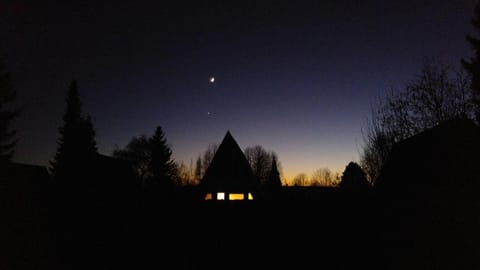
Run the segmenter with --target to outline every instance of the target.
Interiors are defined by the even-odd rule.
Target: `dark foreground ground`
[[[90,194],[60,194],[52,191],[30,192],[23,190],[3,190],[1,200],[0,245],[0,269],[276,269],[480,269],[480,214],[478,201],[469,196],[444,197],[433,200],[410,194],[405,196],[382,196],[372,193],[353,194],[329,190],[303,191],[284,191],[277,199],[265,201],[212,203],[181,198],[161,201],[157,196],[143,194],[116,199],[99,199]]]

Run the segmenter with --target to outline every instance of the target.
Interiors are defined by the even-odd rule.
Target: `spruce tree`
[[[365,173],[361,167],[355,162],[350,162],[346,167],[342,175],[341,181],[339,185],[342,189],[361,191],[370,188],[370,185],[368,181]]]
[[[280,175],[277,166],[277,164],[275,156],[273,156],[271,168],[269,175],[265,184],[266,188],[273,189],[280,188],[282,184],[281,183]]]
[[[150,138],[151,152],[150,170],[152,173],[152,183],[161,187],[168,187],[173,185],[173,180],[176,174],[176,167],[173,159],[171,158],[172,152],[170,148],[167,143],[164,132],[160,126],[158,126],[155,131],[154,135]]]
[[[480,38],[470,35],[466,35],[466,39],[470,45],[473,52],[473,56],[468,60],[462,59],[462,64],[465,69],[471,75],[471,79],[472,101],[475,106],[475,117],[478,123],[480,123]],[[480,35],[480,1],[475,6],[474,10],[474,14],[471,22],[474,28],[477,35]]]
[[[17,141],[16,138],[16,131],[11,129],[11,125],[13,120],[19,115],[19,110],[12,107],[12,104],[16,97],[16,92],[13,87],[11,76],[10,72],[5,71],[3,66],[0,62],[0,164],[10,161],[13,155],[15,146]]]
[[[66,177],[70,178],[78,176],[83,172],[88,171],[88,167],[96,156],[97,150],[93,125],[89,116],[85,117],[82,114],[82,108],[77,83],[74,79],[70,84],[66,100],[66,111],[63,120],[63,125],[59,129],[60,137],[58,141],[58,146],[56,154],[53,161],[51,163],[52,167],[51,169],[56,179]]]
[[[199,156],[196,161],[195,172],[195,181],[199,184],[203,176],[204,172],[205,169],[202,169],[202,160],[200,156]]]

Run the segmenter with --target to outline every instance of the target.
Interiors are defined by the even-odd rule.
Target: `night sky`
[[[470,23],[475,0],[333,1],[236,1],[234,5],[228,1],[136,1],[126,4],[121,1],[79,1],[75,5],[68,1],[14,1],[0,2],[0,52],[13,76],[18,96],[16,103],[24,109],[15,123],[19,139],[14,160],[27,163],[47,165],[57,149],[58,130],[65,110],[65,96],[71,79],[78,80],[84,111],[92,116],[99,152],[108,156],[117,145],[123,148],[133,136],[153,133],[156,126],[162,126],[173,151],[173,158],[188,165],[212,143],[220,143],[228,129],[242,148],[258,145],[278,153],[285,177],[289,179],[301,172],[309,175],[317,168],[328,167],[333,171],[342,171],[349,161],[358,161],[362,145],[362,131],[373,104],[392,88],[400,88],[418,72],[424,57],[436,57],[457,66],[461,58],[470,56],[470,50],[464,36],[473,30]],[[209,82],[210,75],[216,78],[213,84]]]

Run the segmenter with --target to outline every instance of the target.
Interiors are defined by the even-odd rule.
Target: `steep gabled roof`
[[[201,184],[202,188],[209,191],[236,192],[250,192],[256,190],[258,187],[259,183],[254,175],[248,162],[241,149],[228,130],[227,132],[203,178]]]

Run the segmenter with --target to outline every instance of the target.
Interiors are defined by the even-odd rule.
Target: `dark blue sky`
[[[336,1],[239,1],[235,3],[228,1],[163,1],[120,3],[116,1],[79,1],[75,5],[68,1],[29,3],[14,1],[0,4],[0,54],[5,57],[7,66],[13,73],[18,94],[17,104],[23,107],[22,115],[15,123],[20,138],[14,160],[46,166],[55,153],[58,131],[65,108],[64,100],[69,81],[77,78],[85,112],[91,114],[97,134],[97,142],[101,153],[110,154],[115,145],[124,146],[132,136],[152,133],[156,126],[162,126],[172,147],[175,159],[189,164],[211,143],[219,143],[229,129],[242,148],[259,144],[278,153],[286,178],[302,172],[309,174],[319,167],[329,167],[334,171],[343,170],[349,161],[358,161],[362,143],[362,130],[372,104],[392,88],[399,88],[417,73],[424,57],[438,57],[454,65],[471,54],[464,36],[472,31],[470,21],[475,0]],[[209,76],[216,76],[215,84],[209,84]]]

